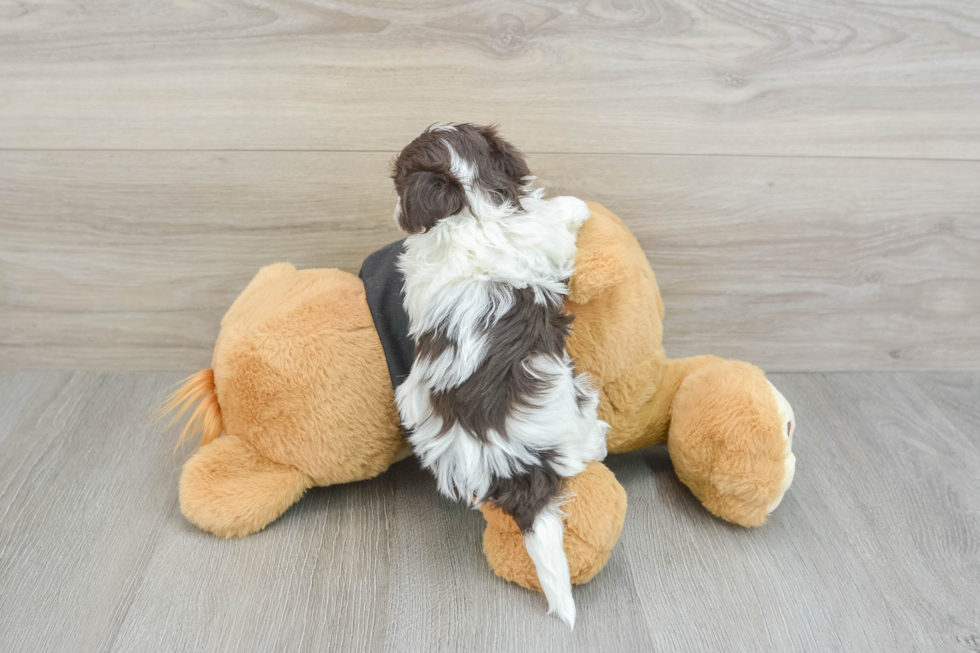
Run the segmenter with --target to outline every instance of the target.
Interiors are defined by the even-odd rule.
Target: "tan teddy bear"
[[[166,409],[180,408],[178,417],[197,403],[180,441],[203,428],[201,446],[186,463],[179,483],[182,514],[201,528],[224,537],[248,536],[275,520],[310,487],[370,479],[411,453],[400,426],[385,356],[366,302],[363,283],[356,276],[334,269],[297,270],[290,264],[275,264],[262,268],[224,316],[210,369],[195,374],[172,397]],[[668,360],[662,346],[663,305],[656,280],[641,248],[620,219],[600,205],[590,204],[591,216],[579,232],[575,274],[570,281],[568,310],[576,316],[568,348],[578,368],[591,374],[600,388],[599,416],[611,425],[607,438],[609,454],[666,443],[677,475],[710,511],[721,518],[745,526],[759,526],[779,502],[792,481],[795,463],[791,448],[794,420],[789,404],[756,366],[709,356]],[[626,492],[605,465],[594,463],[567,483],[565,547],[574,584],[587,582],[604,566],[620,534],[626,511]],[[502,577],[540,591],[521,533],[511,518],[489,504],[481,509],[487,521],[483,548],[492,567]]]

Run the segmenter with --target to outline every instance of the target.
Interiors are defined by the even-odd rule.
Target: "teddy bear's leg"
[[[677,475],[692,491],[709,511],[725,520],[745,526],[760,526],[781,501],[793,478],[796,461],[791,449],[795,420],[791,406],[757,367],[739,361],[719,361],[702,367],[685,377],[673,399],[668,439],[668,448]]]
[[[199,527],[222,537],[240,537],[259,531],[278,517],[314,484],[307,475],[291,467],[282,466],[259,455],[240,438],[227,433],[199,448],[185,464],[180,481],[179,494],[181,509],[186,518]]]
[[[565,517],[564,545],[573,584],[584,584],[593,578],[605,565],[618,539],[624,522],[626,509],[626,492],[609,469],[600,463],[592,462],[580,474],[565,481],[562,489],[568,500],[562,507]],[[512,518],[491,504],[486,504],[480,508],[487,522],[484,538],[484,552],[495,573],[503,578],[535,591],[542,592],[535,568],[525,548],[522,534]]]

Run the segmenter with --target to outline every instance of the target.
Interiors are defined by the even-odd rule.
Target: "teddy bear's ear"
[[[580,255],[576,262],[576,269],[569,282],[569,290],[568,299],[572,302],[578,304],[584,304],[604,294],[614,287],[625,282],[627,275],[627,267],[625,259],[615,251],[604,251],[584,252],[580,251]]]

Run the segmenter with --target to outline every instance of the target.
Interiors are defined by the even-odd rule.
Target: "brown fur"
[[[159,412],[161,417],[175,411],[170,420],[169,425],[177,423],[193,405],[197,405],[186,422],[175,447],[179,448],[199,432],[202,434],[201,445],[208,444],[219,436],[223,429],[220,407],[215,393],[213,370],[205,369],[180,381],[180,387],[171,394],[160,408]]]
[[[383,353],[365,301],[363,286],[356,277],[336,270],[296,270],[291,265],[279,264],[263,268],[225,314],[212,362],[214,393],[210,391],[207,370],[179,392],[184,410],[196,396],[220,409],[204,408],[205,442],[186,464],[180,483],[182,512],[194,523],[221,536],[240,536],[259,530],[283,512],[306,488],[374,477],[409,451],[401,431]],[[654,275],[639,245],[619,218],[597,204],[591,204],[592,216],[579,232],[576,274],[571,278],[568,311],[577,315],[567,348],[581,371],[590,373],[600,388],[600,417],[612,425],[606,442],[612,454],[666,442],[679,477],[714,515],[748,527],[763,523],[770,502],[780,495],[787,451],[779,425],[778,412],[761,371],[748,364],[705,356],[669,361],[661,344],[664,309]],[[575,583],[587,582],[605,564],[622,527],[626,504],[623,489],[604,465],[593,463],[565,486],[574,496],[563,508],[567,516],[565,546]],[[485,554],[497,573],[524,586],[536,588],[536,575],[525,552],[518,525],[502,512],[486,505]],[[216,421],[208,427],[206,414],[219,415],[225,433],[213,440]]]
[[[582,584],[592,579],[605,564],[619,537],[625,518],[627,499],[625,491],[608,468],[600,463],[592,462],[582,473],[564,481],[562,493],[575,498],[562,507],[565,517],[565,529],[564,542],[573,584]],[[491,566],[498,575],[535,591],[541,591],[534,565],[525,549],[521,532],[514,520],[492,504],[484,504],[481,510],[487,522],[484,538],[484,551]]]
[[[355,276],[336,270],[299,271],[286,263],[264,267],[225,314],[212,361],[215,394],[226,434],[216,440],[205,442],[183,470],[180,497],[182,511],[190,520],[205,529],[226,536],[240,536],[259,530],[282,512],[283,495],[295,501],[302,494],[291,475],[286,493],[276,492],[263,499],[272,470],[292,469],[302,476],[306,487],[355,481],[378,475],[403,454],[404,443],[382,349],[365,301],[363,285]],[[235,456],[216,468],[229,434],[236,439]],[[213,492],[215,470],[220,470],[221,487],[238,491]],[[247,496],[254,497],[254,506],[240,499]],[[263,500],[273,505],[267,509],[261,506]]]
[[[308,489],[315,484],[310,477],[293,467],[274,463],[236,436],[226,434],[213,442],[198,449],[186,463],[181,477],[179,490],[182,513],[192,522],[202,528],[222,537],[240,537],[260,530],[276,519]]]
[[[522,472],[514,473],[508,478],[494,477],[486,494],[481,500],[491,503],[505,513],[511,516],[522,533],[526,533],[532,528],[539,513],[554,500],[560,489],[563,478],[553,468],[554,451],[539,451],[540,464],[529,466]]]
[[[772,502],[783,479],[786,448],[776,402],[761,370],[746,363],[734,361],[719,361],[701,367],[684,378],[673,401],[668,443],[669,452],[678,476],[713,514],[745,526],[758,526],[766,521],[768,505]]]
[[[534,355],[563,356],[573,320],[566,312],[559,296],[546,303],[536,303],[533,288],[512,289],[513,305],[509,310],[483,332],[487,335],[487,347],[482,361],[473,374],[457,386],[430,394],[433,411],[443,419],[441,434],[447,433],[457,423],[471,436],[486,443],[489,431],[496,431],[504,440],[508,438],[506,427],[507,419],[515,410],[532,405],[548,384],[538,375],[529,370],[526,364]],[[417,349],[416,358],[426,354],[431,339],[421,339],[421,352]]]
[[[518,207],[525,183],[524,179],[530,172],[523,156],[515,147],[499,136],[497,128],[493,125],[483,126],[465,123],[452,125],[452,129],[428,129],[403,149],[393,163],[392,176],[401,204],[399,224],[404,231],[412,234],[428,231],[440,220],[465,208],[467,201],[463,185],[451,172],[451,157],[447,144],[462,158],[474,166],[476,177],[472,183],[499,203],[509,203]]]

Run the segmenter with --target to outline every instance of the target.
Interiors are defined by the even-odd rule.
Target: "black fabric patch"
[[[397,389],[407,378],[411,370],[414,357],[415,343],[409,335],[409,318],[404,307],[404,276],[397,266],[398,259],[404,250],[404,239],[390,244],[368,256],[362,264],[359,275],[364,284],[367,303],[383,348],[393,388]]]

